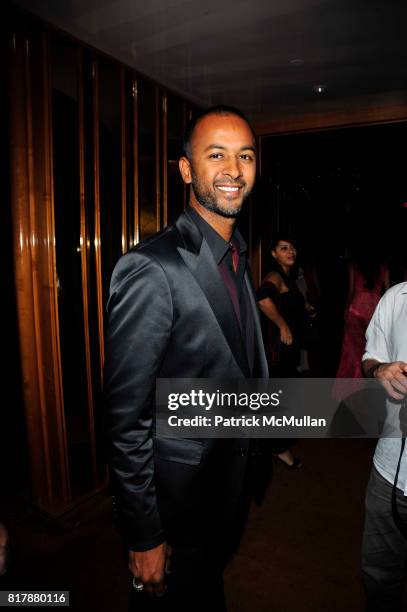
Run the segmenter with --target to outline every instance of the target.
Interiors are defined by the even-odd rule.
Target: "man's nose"
[[[240,160],[233,157],[225,161],[223,172],[226,176],[227,175],[234,180],[242,176],[242,170]]]

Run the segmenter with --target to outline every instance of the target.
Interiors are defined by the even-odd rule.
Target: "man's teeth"
[[[218,190],[219,189],[226,192],[234,192],[238,191],[239,188],[237,187],[232,187],[218,186]]]

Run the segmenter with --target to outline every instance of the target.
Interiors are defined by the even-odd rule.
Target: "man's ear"
[[[179,169],[183,180],[186,184],[190,184],[192,181],[192,171],[190,162],[187,157],[183,156],[179,159]]]

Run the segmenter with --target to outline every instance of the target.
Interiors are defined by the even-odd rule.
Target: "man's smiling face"
[[[252,132],[248,124],[243,119],[236,115],[210,114],[201,119],[195,127],[191,141],[191,159],[181,158],[180,163],[180,168],[184,181],[192,185],[191,203],[196,202],[205,208],[223,217],[236,217],[240,213],[244,201],[249,195],[254,185],[256,172],[256,155],[255,144]]]

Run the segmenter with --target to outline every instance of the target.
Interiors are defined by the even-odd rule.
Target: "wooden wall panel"
[[[77,46],[77,55],[78,93],[79,151],[79,186],[80,208],[80,234],[81,256],[82,289],[85,355],[88,405],[87,406],[89,438],[90,438],[90,449],[93,481],[95,488],[97,485],[97,471],[96,450],[94,416],[94,404],[93,381],[89,323],[90,319],[89,304],[89,261],[90,239],[87,222],[85,179],[85,136],[84,113],[83,71],[82,52],[81,47]]]
[[[141,240],[150,236],[161,228],[161,161],[159,155],[161,150],[160,141],[160,124],[161,118],[160,91],[156,85],[145,79],[139,78],[137,82],[137,110],[138,150],[138,204],[139,238]]]
[[[11,35],[10,118],[12,139],[10,144],[11,170],[11,199],[13,220],[17,313],[20,341],[21,363],[24,385],[23,389],[32,481],[32,494],[36,504],[52,513],[58,513],[69,501],[70,487],[66,453],[66,437],[63,412],[61,365],[59,349],[57,300],[57,282],[55,262],[55,235],[52,192],[52,154],[49,77],[46,37],[37,32],[27,37],[16,31]]]
[[[126,104],[125,69],[123,65],[120,69],[120,137],[121,159],[121,195],[122,217],[122,254],[126,253],[128,249],[127,224],[127,204],[126,199],[127,195],[126,174]]]
[[[139,141],[138,118],[138,94],[137,79],[135,77],[132,84],[132,115],[133,131],[132,135],[133,139],[133,195],[134,217],[134,244],[138,244],[140,237],[140,223],[139,200],[139,150],[138,145]]]
[[[189,193],[189,188],[184,182],[183,189],[183,208],[185,209],[188,203]],[[188,111],[188,106],[186,102],[184,102],[183,105],[184,130],[185,131],[187,124],[189,120]]]
[[[162,136],[161,134],[162,150],[161,158],[162,164],[162,208],[163,212],[162,221],[163,227],[168,226],[168,149],[167,142],[168,144],[167,113],[167,95],[165,92],[162,96],[162,105],[161,109],[162,115],[162,119],[161,123],[162,127]]]
[[[100,176],[99,153],[99,99],[98,76],[98,61],[94,55],[92,66],[93,97],[92,101],[93,117],[93,185],[94,191],[93,195],[94,199],[94,242],[96,270],[96,282],[98,317],[99,345],[101,384],[103,384],[104,344],[104,315],[103,292],[102,266],[101,253],[101,225],[100,202]]]
[[[10,120],[11,192],[14,262],[23,390],[31,472],[33,502],[48,514],[58,516],[106,485],[102,451],[103,441],[101,422],[101,389],[103,382],[105,303],[108,275],[102,264],[102,235],[106,236],[105,247],[109,246],[101,178],[101,113],[102,66],[110,65],[120,76],[112,91],[112,99],[120,101],[120,146],[114,154],[120,168],[119,179],[108,204],[119,219],[121,243],[119,251],[124,252],[140,239],[141,217],[144,213],[144,234],[149,235],[169,223],[168,154],[168,93],[125,66],[112,62],[60,33],[50,32],[45,24],[29,17],[18,17],[10,37]],[[72,360],[76,366],[76,380],[81,379],[82,398],[75,404],[76,387],[64,382],[72,380]],[[194,112],[190,103],[181,101],[181,123]],[[85,479],[80,480],[81,453],[88,464]],[[185,187],[177,199],[181,207],[186,205],[187,193]],[[67,105],[71,113],[68,123],[62,123]],[[60,281],[67,268],[69,272],[69,285]],[[70,319],[70,299],[78,306]],[[66,198],[64,189],[67,175],[71,180]],[[68,172],[61,172],[66,166],[65,154],[69,162]],[[71,356],[83,355],[83,362]]]
[[[340,101],[340,108],[337,103],[335,108],[330,109],[328,104],[320,108],[319,112],[313,112],[308,108],[297,108],[294,115],[279,116],[273,121],[255,123],[256,134],[267,135],[309,131],[330,129],[342,127],[353,127],[370,124],[391,123],[407,120],[407,104],[405,98],[405,92],[396,92],[394,96],[397,101],[391,101],[378,96],[367,96]],[[404,97],[404,101],[399,100]]]
[[[159,88],[156,85],[155,90],[155,179],[156,183],[155,187],[156,199],[156,228],[158,232],[162,227],[161,200],[161,165],[160,161],[161,151],[161,108],[160,97],[161,97]]]

